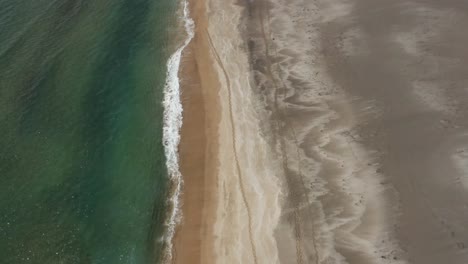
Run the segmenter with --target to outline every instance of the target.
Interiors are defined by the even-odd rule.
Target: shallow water
[[[165,207],[167,181],[162,140],[162,102],[167,60],[171,51],[168,45],[168,35],[175,18],[173,14],[177,7],[177,1],[161,0],[156,1],[142,0],[57,1],[33,0],[16,1],[0,0],[0,259],[0,263],[152,263],[159,257],[162,245],[161,233]]]

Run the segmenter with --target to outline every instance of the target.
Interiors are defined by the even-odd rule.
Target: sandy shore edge
[[[174,238],[174,257],[171,263],[213,263],[213,225],[216,201],[216,176],[218,168],[218,125],[220,118],[218,93],[219,81],[214,69],[214,65],[207,44],[206,36],[203,32],[207,25],[207,20],[205,6],[205,1],[189,1],[191,16],[195,23],[195,37],[184,51],[179,76],[181,80],[182,103],[184,108],[183,117],[183,125],[181,129],[181,141],[179,146],[180,164],[180,169],[184,179],[184,186],[182,198],[182,209],[183,219]]]
[[[259,124],[260,120],[256,108],[257,100],[252,92],[248,53],[245,41],[242,37],[239,27],[244,7],[237,5],[235,1],[208,0],[210,1],[191,1],[191,15],[196,24],[196,36],[186,50],[180,75],[182,80],[182,97],[184,109],[184,122],[180,147],[181,169],[185,181],[183,199],[183,222],[179,227],[174,241],[175,251],[173,263],[275,263],[279,261],[274,233],[280,217],[280,199],[281,187],[276,176],[277,167],[271,148],[263,138]]]

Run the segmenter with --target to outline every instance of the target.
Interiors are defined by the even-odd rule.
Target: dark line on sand
[[[231,126],[232,134],[232,143],[234,148],[233,152],[235,160],[240,190],[241,192],[243,202],[247,210],[249,239],[251,246],[254,263],[257,264],[258,262],[256,250],[253,240],[252,226],[251,209],[247,199],[242,175],[240,166],[237,154],[237,148],[236,133],[234,123],[234,117],[233,113],[232,104],[231,83],[228,74],[214,45],[213,44],[211,37],[208,31],[206,29],[206,33],[208,37],[210,46],[215,54],[216,60],[219,65],[223,71],[227,84],[229,110]]]

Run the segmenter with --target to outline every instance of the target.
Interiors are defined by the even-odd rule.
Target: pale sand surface
[[[218,177],[218,206],[216,212],[215,231],[216,239],[214,248],[217,263],[278,263],[277,247],[274,235],[274,230],[278,222],[280,211],[279,203],[280,187],[276,176],[277,166],[270,147],[263,137],[259,125],[259,118],[256,108],[256,101],[250,81],[251,77],[246,44],[242,38],[238,29],[243,8],[239,5],[234,5],[235,1],[217,0],[209,0],[209,18],[208,31],[212,53],[215,57],[217,72],[221,82],[220,92],[221,112],[221,120],[219,128],[220,148],[220,165]]]
[[[468,25],[468,5],[462,1],[406,0],[272,0],[238,1],[206,0],[206,15],[197,32],[199,40],[192,47],[193,54],[203,53],[198,62],[197,78],[212,80],[194,89],[200,93],[209,89],[211,98],[203,100],[188,94],[186,105],[197,105],[183,117],[198,119],[217,113],[209,122],[197,122],[186,130],[188,134],[204,132],[204,142],[213,142],[202,154],[193,152],[190,143],[181,142],[181,154],[196,164],[185,170],[184,222],[176,239],[177,263],[340,263],[363,264],[371,263],[468,264],[468,189],[468,118],[468,34],[461,33]],[[199,178],[188,184],[188,175],[199,170]],[[202,12],[193,11],[196,19]],[[195,155],[202,160],[195,163]]]

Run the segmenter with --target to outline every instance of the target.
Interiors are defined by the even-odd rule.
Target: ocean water
[[[34,263],[40,264],[111,263],[155,263],[162,256],[169,181],[163,142],[164,108],[163,102],[168,60],[175,49],[170,40],[176,29],[177,12],[181,1],[163,0],[0,0],[0,263],[11,264]]]

